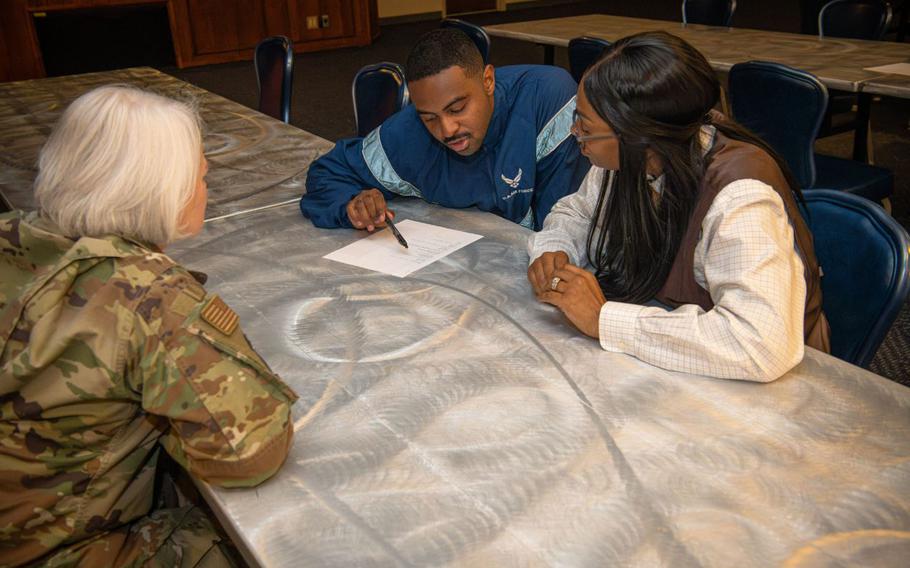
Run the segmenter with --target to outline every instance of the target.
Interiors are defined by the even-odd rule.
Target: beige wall
[[[444,0],[378,0],[379,17],[384,18],[401,16],[431,12],[440,12],[443,10]],[[505,0],[505,4],[517,2],[522,0]]]

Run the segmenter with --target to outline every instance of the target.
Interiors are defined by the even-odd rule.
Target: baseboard
[[[575,0],[526,0],[526,1],[510,3],[506,5],[506,11],[545,7],[550,6],[575,3]]]
[[[442,11],[432,11],[413,14],[409,14],[398,16],[379,18],[379,26],[403,24],[423,21],[438,20],[442,19]],[[526,0],[526,1],[511,3],[506,5],[506,11],[510,11],[566,4],[572,4],[575,0]]]
[[[427,12],[397,16],[381,18],[378,20],[380,26],[403,24],[423,21],[436,20],[438,21],[442,19],[442,11],[433,11],[431,12]]]

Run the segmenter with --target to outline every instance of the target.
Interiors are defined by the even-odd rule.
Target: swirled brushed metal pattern
[[[356,231],[315,229],[292,205],[209,223],[201,236],[171,249],[173,257],[210,275],[209,286],[232,304],[253,344],[302,397],[294,410],[295,442],[287,463],[275,478],[253,491],[204,490],[252,563],[269,566],[755,566],[904,565],[910,556],[910,389],[810,349],[799,367],[767,386],[672,373],[599,348],[596,342],[579,335],[554,308],[535,302],[525,279],[527,230],[485,212],[443,209],[415,200],[395,200],[397,215],[485,235],[481,240],[403,280],[328,261],[320,257],[362,236]]]
[[[107,84],[126,84],[196,104],[205,123],[204,138],[205,152],[209,161],[207,219],[270,205],[298,197],[303,193],[306,173],[310,163],[333,146],[323,139],[151,68],[141,67],[120,70],[0,84],[0,192],[14,208],[33,209],[32,184],[37,173],[36,167],[38,155],[54,124],[70,102],[88,90]]]

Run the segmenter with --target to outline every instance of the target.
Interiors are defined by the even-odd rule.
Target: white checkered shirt
[[[803,329],[806,291],[803,262],[796,248],[793,230],[781,198],[770,186],[754,179],[742,179],[725,186],[717,195],[702,223],[702,234],[694,253],[694,273],[697,283],[708,291],[715,306],[707,312],[697,305],[687,304],[673,310],[609,301],[601,309],[599,321],[600,343],[604,350],[626,353],[661,368],[708,376],[766,382],[776,379],[801,361],[804,351]],[[585,245],[605,170],[593,166],[578,191],[563,198],[553,207],[540,232],[531,236],[528,245],[531,262],[545,252],[565,251],[574,265],[592,269]],[[611,171],[608,192],[613,182]]]

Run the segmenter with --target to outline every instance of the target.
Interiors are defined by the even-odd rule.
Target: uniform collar
[[[507,99],[506,94],[503,87],[497,81],[494,92],[494,109],[484,138],[483,147],[488,148],[497,146],[504,136],[508,119],[509,110],[506,105]]]

